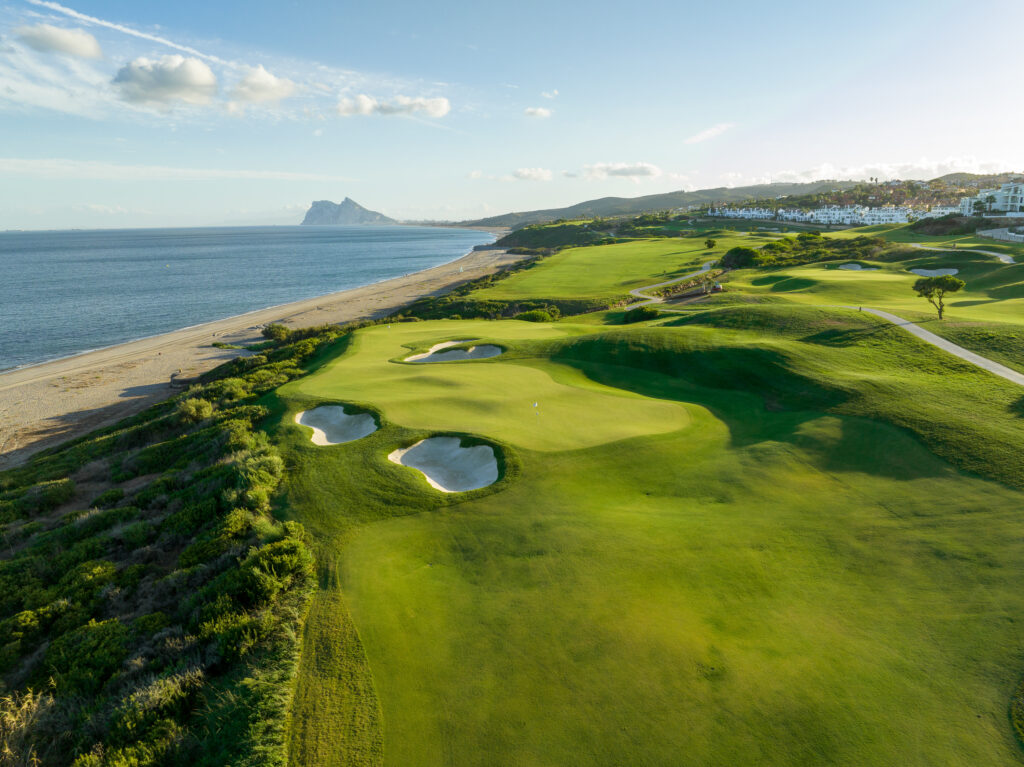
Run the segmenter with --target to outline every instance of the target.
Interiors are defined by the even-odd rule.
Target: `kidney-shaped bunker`
[[[472,346],[467,349],[454,349],[449,347],[470,343],[472,339],[468,339],[440,343],[431,347],[427,352],[410,356],[405,359],[406,362],[430,363],[436,362],[470,360],[491,358],[499,355],[504,351],[501,347],[491,344],[485,344],[478,346]]]
[[[296,423],[312,428],[313,432],[311,439],[314,444],[322,446],[337,444],[353,441],[369,435],[377,430],[377,425],[372,415],[365,413],[348,414],[342,405],[323,405],[310,410],[297,413],[295,417]]]
[[[463,447],[459,437],[432,437],[420,441],[410,447],[393,451],[387,458],[392,462],[417,469],[424,475],[431,486],[444,492],[459,492],[477,489],[493,484],[498,478],[498,467],[494,449],[488,445],[478,445]]]
[[[912,273],[919,276],[928,277],[951,276],[957,274],[959,270],[955,268],[948,268],[930,269],[917,268],[908,270]]]

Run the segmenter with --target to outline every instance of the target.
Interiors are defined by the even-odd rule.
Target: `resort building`
[[[909,208],[889,206],[872,208],[856,205],[848,206],[826,206],[806,211],[798,209],[737,208],[729,207],[713,208],[709,210],[709,215],[728,218],[773,220],[831,225],[871,225],[907,223],[926,214]]]
[[[960,203],[959,212],[963,215],[975,215],[979,212],[985,216],[996,216],[1011,215],[1018,216],[1024,212],[1024,180],[1018,180],[1003,184],[1000,188],[981,189],[978,195],[962,198]]]

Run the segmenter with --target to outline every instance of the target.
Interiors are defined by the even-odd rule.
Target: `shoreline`
[[[0,470],[17,466],[42,449],[119,420],[173,394],[170,381],[173,374],[193,378],[245,352],[211,347],[213,341],[243,345],[261,340],[260,326],[276,321],[294,327],[333,324],[383,317],[423,296],[441,294],[463,283],[525,258],[494,247],[472,251],[454,260],[400,277],[249,312],[119,344],[0,372]]]
[[[202,328],[206,326],[243,318],[251,315],[300,305],[312,301],[331,298],[345,293],[375,286],[394,280],[403,279],[456,263],[481,250],[491,250],[494,242],[475,247],[468,252],[442,263],[398,277],[383,278],[366,284],[274,305],[267,306],[236,314],[141,337],[126,340],[107,345],[78,351],[68,354],[8,368],[0,368],[0,391],[3,387],[3,377],[9,374],[108,350],[173,334]],[[0,456],[2,453],[2,439],[0,439]]]

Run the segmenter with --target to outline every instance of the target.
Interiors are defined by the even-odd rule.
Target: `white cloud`
[[[429,117],[439,118],[448,114],[451,108],[449,100],[443,97],[428,98],[399,95],[389,102],[380,100],[365,94],[360,94],[353,98],[344,97],[338,101],[337,110],[341,116],[366,115],[410,115],[418,113],[422,113]]]
[[[98,119],[117,102],[109,85],[109,75],[96,69],[91,61],[71,56],[38,56],[19,46],[8,55],[0,57],[0,110],[22,110],[26,108],[39,108]]]
[[[235,86],[231,93],[231,99],[236,102],[247,103],[254,103],[277,102],[292,95],[295,90],[295,85],[292,81],[282,77],[277,77],[266,70],[263,65],[250,69],[243,79]]]
[[[685,144],[694,144],[703,142],[716,137],[736,126],[732,123],[719,123],[684,140]]]
[[[30,159],[0,157],[0,173],[50,179],[138,181],[209,180],[231,179],[236,180],[330,181],[353,181],[345,177],[299,172],[236,169],[190,168],[143,165],[126,165],[93,161],[86,161],[58,158]]]
[[[112,82],[126,101],[144,103],[166,103],[177,100],[193,104],[206,104],[216,92],[217,80],[211,69],[202,61],[196,58],[187,58],[180,55],[167,55],[156,61],[140,57],[121,68]]]
[[[601,180],[611,177],[626,177],[638,182],[642,178],[653,178],[662,175],[661,169],[650,163],[639,162],[635,163],[601,163],[584,166],[584,176],[591,180]]]
[[[19,38],[33,49],[42,52],[56,52],[84,58],[95,59],[102,58],[102,49],[94,36],[82,29],[69,29],[57,27],[47,24],[40,24],[30,27],[20,27],[14,30]]]
[[[123,33],[137,38],[164,45],[185,53],[224,65],[233,67],[237,66],[236,64],[202,52],[188,46],[181,45],[165,38],[136,30],[129,27],[84,14],[49,0],[27,0],[30,4],[51,10],[84,23],[99,26]]]
[[[545,91],[541,93],[541,96],[546,99],[555,99],[559,94],[559,92],[556,88],[551,91]]]
[[[524,114],[530,117],[541,118],[541,119],[548,118],[553,114],[553,110],[542,107],[529,107],[524,110]]]
[[[550,181],[553,175],[551,170],[542,168],[520,168],[514,171],[513,176],[517,179],[531,181]]]

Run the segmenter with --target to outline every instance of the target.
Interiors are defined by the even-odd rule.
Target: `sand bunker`
[[[956,275],[959,270],[955,268],[948,268],[944,269],[910,269],[909,271],[914,274],[925,277],[936,277],[941,276]]]
[[[432,437],[421,441],[408,448],[398,449],[389,454],[388,459],[395,463],[417,469],[423,474],[431,486],[443,492],[459,492],[477,489],[493,484],[498,478],[498,467],[494,449],[487,445],[477,445],[470,447],[462,447],[460,437]]]
[[[878,270],[878,267],[865,267],[859,264],[855,263],[847,263],[841,264],[838,268],[847,270],[868,271]]]
[[[310,410],[297,413],[295,417],[295,423],[313,428],[312,443],[321,446],[339,444],[356,440],[369,435],[377,430],[377,425],[372,415],[366,413],[348,414],[340,405],[323,405]]]
[[[499,355],[504,351],[501,347],[490,344],[469,347],[468,349],[452,349],[452,347],[470,343],[473,339],[460,340],[444,342],[433,346],[427,352],[407,357],[405,361],[426,363],[482,359],[491,358]]]

